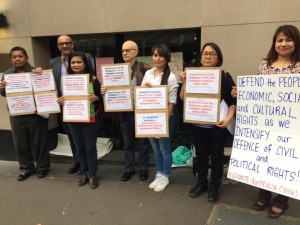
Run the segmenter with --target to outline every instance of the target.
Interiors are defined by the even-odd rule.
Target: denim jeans
[[[136,149],[139,153],[139,166],[140,170],[146,170],[148,169],[149,161],[149,143],[147,138],[139,138],[135,139],[135,132],[134,113],[132,112],[124,112],[123,115],[123,119],[120,125],[124,144],[125,158],[125,171],[128,172],[134,171],[135,161],[135,151]]]
[[[98,168],[97,161],[97,152],[96,145],[98,133],[99,121],[98,116],[95,117],[96,121],[93,123],[68,123],[74,142],[77,150],[80,163],[80,167],[82,171],[82,175],[89,178],[90,179],[96,178],[97,168]]]
[[[174,117],[172,114],[169,119],[169,137],[167,138],[149,138],[149,140],[151,144],[153,149],[155,162],[156,164],[156,171],[161,173],[167,176],[171,175],[170,174],[172,163],[172,156],[171,143],[172,133],[174,126]]]

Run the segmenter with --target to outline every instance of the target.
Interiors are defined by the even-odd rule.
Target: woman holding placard
[[[50,160],[49,153],[47,146],[48,119],[40,115],[32,114],[27,115],[20,115],[10,116],[10,121],[14,143],[15,148],[17,155],[17,159],[19,163],[21,172],[17,178],[18,181],[22,181],[26,179],[36,172],[38,179],[47,176],[50,165]],[[10,57],[13,67],[6,71],[5,74],[20,73],[30,73],[28,72],[42,73],[42,67],[34,68],[28,62],[28,56],[26,50],[21,47],[13,47],[10,52]],[[0,83],[1,96],[6,96],[5,88],[7,83],[3,79]],[[36,164],[33,164],[35,160]]]
[[[223,173],[223,161],[224,147],[226,136],[226,129],[234,115],[236,108],[236,100],[231,95],[231,89],[235,84],[230,74],[222,71],[221,94],[221,101],[224,100],[228,106],[228,112],[226,117],[215,125],[197,124],[193,124],[192,129],[192,133],[193,141],[196,151],[197,163],[195,167],[197,175],[197,184],[190,191],[190,196],[194,198],[198,197],[209,189],[208,200],[215,203],[219,198],[219,188]],[[200,66],[205,67],[220,67],[223,62],[223,55],[218,45],[214,43],[208,43],[203,46],[200,56]],[[182,72],[180,75],[182,80],[182,88],[180,94],[180,98],[184,100],[186,73]],[[208,181],[209,157],[211,157],[211,175],[210,188],[208,188]]]
[[[295,26],[289,25],[284,25],[279,27],[278,27],[273,37],[272,45],[270,49],[266,58],[262,60],[259,66],[258,75],[285,74],[300,74],[300,37],[299,30]],[[268,212],[268,217],[273,218],[277,218],[281,216],[285,210],[289,208],[288,201],[289,197],[280,194],[273,198],[271,209]],[[254,209],[260,211],[267,207],[271,202],[272,195],[270,191],[262,189],[260,189],[257,201],[254,205]],[[233,86],[232,93],[232,97],[237,97],[237,88]]]
[[[168,107],[169,129],[169,137],[165,138],[148,138],[151,144],[153,149],[156,168],[157,173],[155,179],[149,186],[150,189],[154,189],[155,192],[159,192],[164,190],[169,183],[169,177],[171,169],[172,163],[171,138],[172,133],[174,125],[173,110],[176,103],[178,86],[177,80],[175,74],[172,73],[168,64],[171,58],[171,54],[169,48],[164,44],[161,43],[156,45],[152,49],[152,59],[155,67],[147,71],[144,77],[142,82],[142,86],[151,87],[155,85],[168,85]]]
[[[82,174],[82,176],[78,183],[78,186],[83,186],[88,183],[90,188],[94,189],[98,187],[98,182],[96,176],[98,166],[97,165],[97,150],[96,145],[98,133],[99,121],[100,107],[99,100],[101,96],[100,90],[101,86],[97,78],[92,75],[91,72],[92,70],[87,62],[87,58],[83,52],[72,52],[69,57],[68,70],[67,68],[68,74],[90,74],[89,79],[89,93],[88,98],[90,102],[90,122],[85,123],[81,122],[76,123],[74,122],[70,122],[68,123],[76,148],[78,152],[79,158]],[[64,96],[58,98],[58,103],[63,106],[64,102]]]

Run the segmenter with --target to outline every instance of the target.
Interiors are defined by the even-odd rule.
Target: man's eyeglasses
[[[122,49],[121,51],[122,53],[127,52],[125,53],[132,51],[133,50],[137,50],[135,49]]]
[[[64,45],[68,47],[73,43],[71,42],[62,42],[57,44],[59,45],[57,46],[63,47],[61,46],[65,46]]]
[[[214,58],[218,56],[216,52],[203,52],[202,57],[206,58],[209,57]]]

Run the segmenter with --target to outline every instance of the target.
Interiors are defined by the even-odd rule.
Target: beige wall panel
[[[224,59],[223,68],[227,71],[231,73],[235,81],[237,75],[257,74],[259,64],[262,58],[266,57],[267,54],[271,46],[273,36],[277,27],[283,24],[291,24],[300,27],[300,22],[297,23],[285,23],[263,24],[234,25],[230,26],[226,26],[206,27],[202,28],[202,46],[207,42],[213,42],[217,43],[220,47],[222,51]]]
[[[202,1],[201,8],[201,18],[203,26],[211,26],[220,25],[239,24],[260,23],[269,22],[292,21],[300,21],[300,15],[299,11],[300,7],[300,0],[250,0],[252,1],[230,0],[223,1],[217,0],[211,0],[209,1]]]
[[[113,1],[107,0],[107,10],[108,32],[130,31],[151,30],[168,29],[179,28],[200,27],[200,12],[201,0],[163,0],[165,1],[157,0],[146,1],[136,0],[117,0]]]
[[[28,18],[27,5],[27,1],[25,0],[1,0],[0,3],[0,12],[4,14],[7,18],[9,24],[9,28],[0,28],[0,38],[6,38],[25,37],[29,37],[30,35],[30,27]]]
[[[84,1],[80,0],[68,0],[58,1],[51,0],[47,1],[41,0],[28,0],[28,7],[30,24],[31,28],[31,32],[32,36],[47,36],[63,34],[74,34],[97,33],[103,33],[107,32],[106,11],[106,1],[102,0],[88,0]]]
[[[42,68],[47,69],[48,69],[49,65],[50,53],[49,39],[47,38],[33,38],[32,41],[32,45],[34,60],[34,64],[32,65],[44,67]]]

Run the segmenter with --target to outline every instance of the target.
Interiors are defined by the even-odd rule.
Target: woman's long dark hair
[[[163,57],[165,58],[166,62],[167,62],[162,76],[161,85],[166,85],[168,84],[168,80],[170,73],[171,73],[170,68],[168,64],[170,61],[171,57],[171,53],[168,46],[162,43],[158,43],[152,47],[152,55],[153,55],[155,50],[157,50],[158,54]]]
[[[71,59],[74,57],[81,57],[85,66],[85,68],[83,72],[83,73],[90,74],[90,76],[92,71],[90,63],[89,64],[86,56],[84,52],[80,51],[75,51],[71,53],[68,59],[68,66],[67,70],[68,74],[74,74],[74,72],[71,68]]]
[[[223,63],[223,55],[220,48],[217,44],[213,42],[208,42],[210,43],[207,43],[203,46],[200,54],[200,58],[201,58],[204,50],[207,46],[209,46],[213,48],[217,54],[218,58],[218,62],[216,66],[217,67],[221,67]],[[200,59],[200,66],[202,66],[201,61]]]
[[[278,27],[273,36],[272,46],[271,47],[269,51],[265,60],[267,60],[267,65],[269,66],[278,59],[278,54],[275,49],[275,45],[278,34],[282,33],[289,38],[293,40],[295,49],[291,56],[291,61],[293,65],[297,62],[299,62],[300,60],[300,36],[298,28],[292,25],[283,25],[279,27]]]

